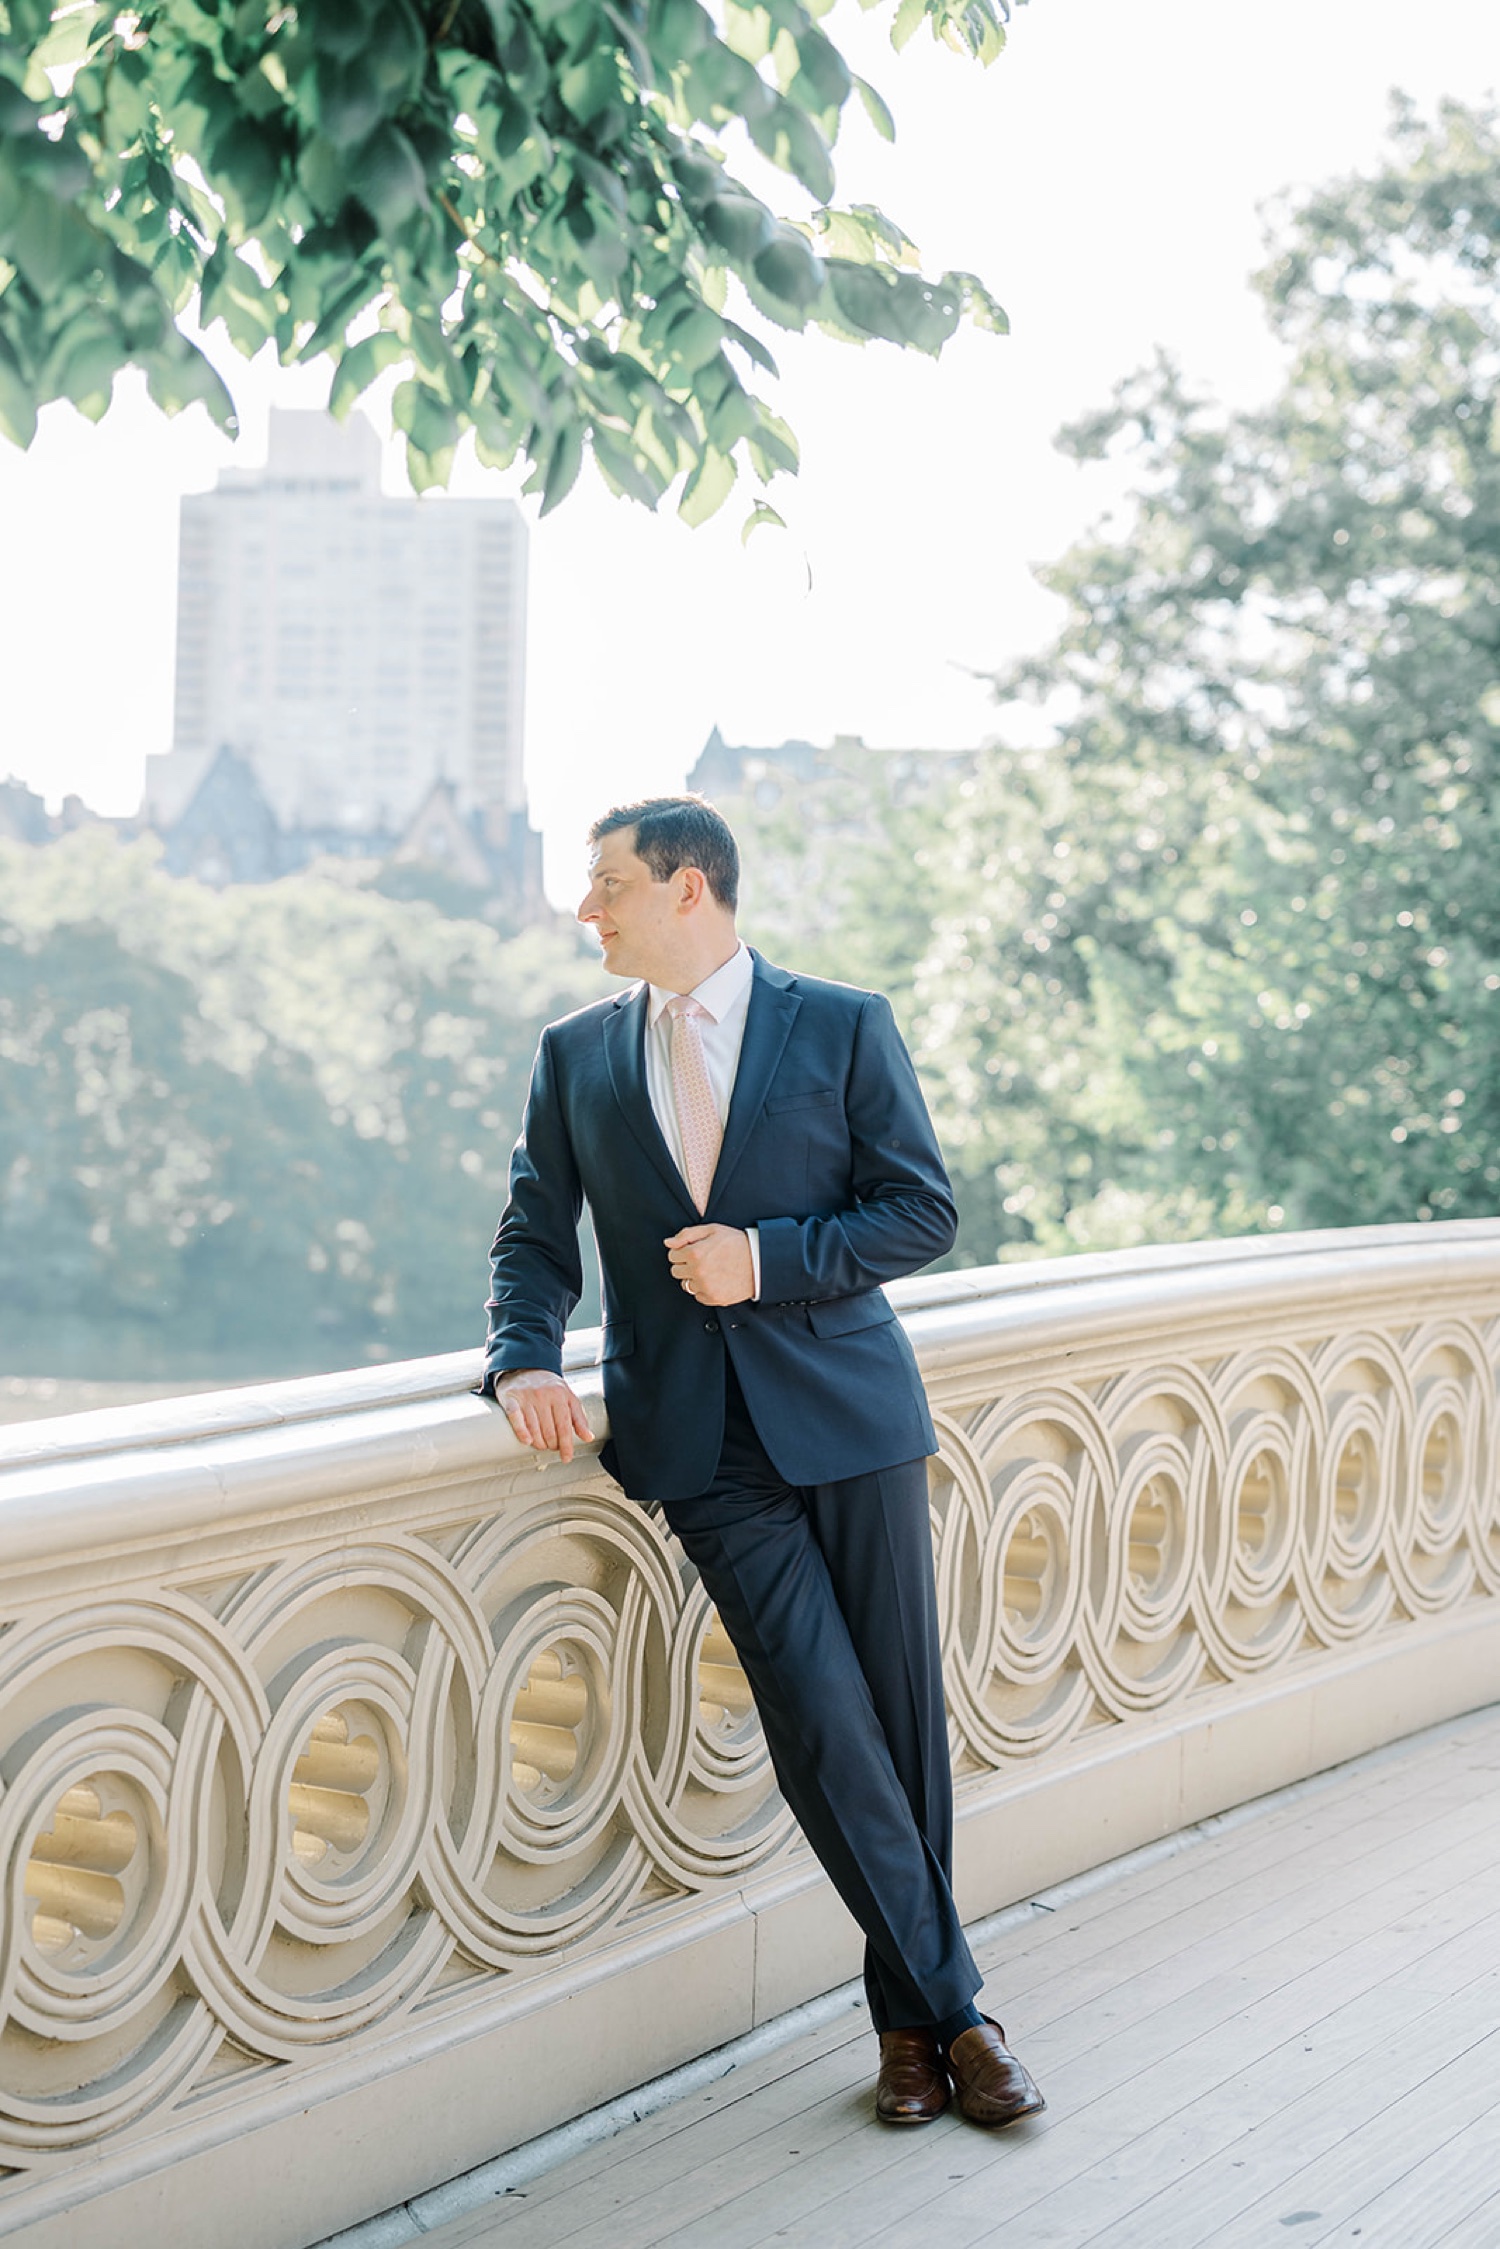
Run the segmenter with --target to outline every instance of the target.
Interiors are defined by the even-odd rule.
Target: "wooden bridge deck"
[[[1047,2114],[994,2136],[950,2115],[913,2133],[884,2130],[871,2117],[874,2040],[859,2008],[475,2209],[420,2233],[433,2249],[907,2249],[1003,2244],[1009,2249],[1238,2249],[1260,2244],[1363,2244],[1363,2249],[1497,2249],[1500,2215],[1500,1708],[1448,1725],[1213,1824],[1177,1853],[1150,1858],[1097,1885],[1076,1884],[981,1948],[987,2000],[1047,2093]]]

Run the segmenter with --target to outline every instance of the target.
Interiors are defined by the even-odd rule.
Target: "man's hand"
[[[664,1241],[673,1276],[698,1302],[712,1306],[725,1306],[750,1301],[754,1292],[754,1273],[749,1240],[744,1230],[713,1224],[689,1227]]]
[[[555,1450],[565,1465],[573,1459],[576,1438],[588,1443],[593,1435],[581,1401],[561,1376],[545,1370],[515,1370],[497,1378],[494,1393],[519,1441],[540,1451]]]

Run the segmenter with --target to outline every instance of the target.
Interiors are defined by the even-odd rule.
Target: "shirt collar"
[[[743,940],[729,959],[694,988],[689,996],[698,1001],[716,1024],[722,1021],[732,1007],[746,992],[753,978],[754,958]],[[652,984],[649,988],[649,1022],[654,1028],[675,992]]]

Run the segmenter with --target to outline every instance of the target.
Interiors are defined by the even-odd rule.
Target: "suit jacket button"
[[[720,1327],[718,1322],[714,1320],[709,1320],[704,1323],[705,1332],[712,1334],[716,1334],[720,1332]]]

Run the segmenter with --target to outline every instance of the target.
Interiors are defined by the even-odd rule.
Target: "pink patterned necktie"
[[[723,1129],[708,1070],[700,1022],[712,1019],[700,1003],[687,995],[674,995],[666,1005],[671,1018],[670,1059],[673,1099],[683,1150],[683,1166],[690,1193],[699,1213],[705,1212],[721,1146]]]

